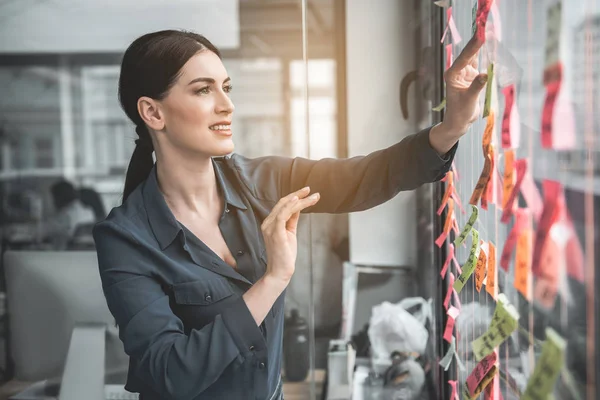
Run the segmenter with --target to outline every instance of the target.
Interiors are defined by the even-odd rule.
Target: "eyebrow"
[[[215,82],[215,81],[213,78],[203,77],[201,77],[191,80],[188,85],[192,85],[192,84],[200,82],[204,82],[214,84]],[[229,77],[227,77],[224,81],[223,83],[226,83],[230,81],[232,79]]]

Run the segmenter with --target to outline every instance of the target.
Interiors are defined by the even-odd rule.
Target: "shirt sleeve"
[[[305,210],[306,212],[327,213],[345,213],[365,210],[386,202],[402,191],[415,189],[424,184],[439,181],[450,168],[457,148],[458,143],[447,153],[441,157],[431,146],[429,140],[430,127],[418,133],[408,136],[398,143],[368,155],[342,159],[327,158],[319,160],[311,160],[303,158],[290,158],[273,156],[251,159],[234,154],[234,164],[242,180],[257,197],[275,202],[292,192],[307,186],[311,186],[311,193],[319,192],[321,196],[320,200],[315,206]]]
[[[251,354],[249,350],[252,345],[256,352],[266,351],[263,337],[242,296],[211,323],[198,330],[193,330],[186,336],[182,322],[171,310],[168,296],[159,282],[152,276],[151,269],[152,261],[144,249],[129,232],[113,222],[105,221],[97,224],[94,230],[101,279],[108,306],[119,327],[119,335],[131,360],[134,374],[163,398],[195,398],[212,385],[232,362],[241,362]]]

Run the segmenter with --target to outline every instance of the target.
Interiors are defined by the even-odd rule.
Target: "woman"
[[[127,173],[123,202],[94,231],[104,292],[110,309],[120,327],[120,337],[131,360],[126,389],[141,393],[142,399],[281,399],[281,369],[284,292],[294,272],[297,248],[296,229],[300,212],[343,213],[364,210],[389,200],[398,193],[441,178],[449,168],[459,138],[477,116],[477,97],[486,82],[471,61],[482,44],[471,42],[447,75],[447,116],[444,123],[418,133],[389,148],[369,155],[345,160],[326,159],[318,161],[272,157],[249,159],[238,155],[228,156],[233,150],[231,123],[234,107],[228,94],[232,86],[217,49],[201,35],[177,31],[161,31],[139,37],[127,50],[123,58],[119,86],[120,101],[127,116],[135,123],[139,137]]]

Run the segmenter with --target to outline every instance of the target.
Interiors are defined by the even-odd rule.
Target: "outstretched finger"
[[[471,63],[484,43],[484,41],[479,39],[478,35],[474,35],[456,59],[452,65],[447,72],[451,74],[457,73]]]

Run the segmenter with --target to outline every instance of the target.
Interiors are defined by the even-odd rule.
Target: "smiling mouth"
[[[209,127],[210,130],[214,132],[222,135],[231,136],[232,132],[231,131],[231,125],[229,124],[217,124],[219,125],[214,125]]]

